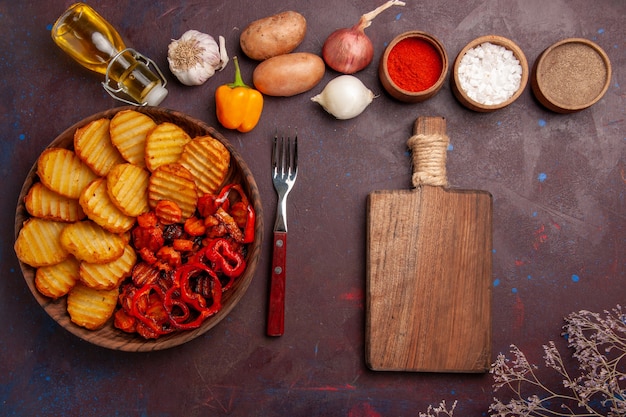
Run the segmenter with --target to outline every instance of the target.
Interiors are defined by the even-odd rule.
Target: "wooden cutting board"
[[[448,143],[445,119],[440,117],[419,117],[415,123],[414,132],[408,143],[413,155],[413,190],[373,191],[367,199],[366,361],[371,370],[441,372],[485,372],[490,368],[491,352],[492,211],[492,195],[486,191],[448,189],[445,168],[445,159]]]

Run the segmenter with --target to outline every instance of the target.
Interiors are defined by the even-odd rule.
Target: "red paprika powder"
[[[395,84],[402,89],[413,92],[419,92],[424,91],[433,86],[439,78],[443,69],[443,61],[437,49],[431,44],[425,40],[418,38],[410,37],[402,40],[393,47],[388,56],[387,67],[389,75]]]

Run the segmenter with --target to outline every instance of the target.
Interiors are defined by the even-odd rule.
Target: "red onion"
[[[405,6],[405,2],[397,0],[390,0],[372,11],[361,16],[359,22],[351,28],[338,29],[329,35],[324,44],[322,50],[322,55],[324,60],[328,66],[337,71],[346,74],[352,74],[363,69],[370,64],[373,58],[373,46],[371,41],[368,36],[364,33],[364,29],[370,26],[373,19],[379,14],[388,8],[395,5]]]

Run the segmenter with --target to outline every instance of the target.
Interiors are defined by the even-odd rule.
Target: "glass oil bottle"
[[[84,67],[95,72],[105,75],[105,80],[102,84],[105,90],[114,98],[129,104],[157,106],[161,103],[168,93],[164,76],[154,62],[130,48],[126,47],[124,42],[116,30],[91,7],[83,3],[76,3],[71,6],[63,13],[52,27],[51,34],[54,41],[62,50]]]

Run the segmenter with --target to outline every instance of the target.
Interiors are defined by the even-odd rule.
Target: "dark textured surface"
[[[12,247],[16,200],[25,177],[41,150],[66,128],[86,116],[118,106],[99,85],[101,78],[81,68],[54,45],[49,32],[53,22],[71,2],[57,0],[0,3],[0,22],[3,26],[0,93],[2,204],[2,279],[0,283],[0,313],[5,324],[0,342],[0,414],[23,416],[202,416],[207,415],[272,416],[415,416],[440,400],[459,401],[455,416],[485,416],[493,395],[490,375],[372,372],[364,364],[365,200],[372,190],[410,188],[410,163],[405,144],[417,116],[445,116],[452,145],[448,154],[448,180],[456,188],[488,190],[494,196],[493,265],[493,355],[516,343],[534,362],[542,362],[541,345],[552,339],[567,353],[559,332],[564,315],[582,308],[601,312],[625,301],[626,137],[624,91],[626,3],[621,0],[585,1],[409,1],[407,7],[394,7],[378,17],[367,31],[377,53],[373,64],[356,75],[379,96],[359,118],[337,122],[309,99],[337,74],[328,70],[322,83],[310,92],[290,98],[267,98],[261,122],[247,135],[224,130],[217,125],[213,95],[216,87],[233,79],[232,63],[201,87],[182,87],[166,69],[167,43],[190,28],[225,37],[230,56],[241,55],[237,38],[247,22],[285,10],[298,10],[308,19],[308,32],[298,51],[320,52],[323,41],[333,29],[350,26],[383,1],[208,1],[94,1],[90,3],[116,27],[128,44],[156,61],[166,72],[170,94],[162,106],[187,113],[219,129],[240,152],[256,177],[265,209],[266,237],[271,229],[276,200],[269,173],[270,141],[276,129],[299,130],[300,172],[289,202],[289,252],[285,336],[268,339],[264,334],[271,243],[267,238],[257,274],[244,298],[225,320],[202,337],[182,346],[156,353],[126,353],[107,350],[85,343],[57,325],[36,302],[22,278]],[[469,112],[454,99],[448,83],[432,100],[418,104],[399,103],[385,94],[377,78],[378,58],[392,37],[407,30],[423,30],[440,38],[452,59],[464,45],[477,36],[493,33],[514,39],[531,64],[544,48],[566,37],[583,37],[597,42],[608,54],[613,66],[612,82],[604,98],[588,110],[561,116],[541,108],[528,88],[514,104],[492,114]],[[250,81],[255,62],[241,58],[244,79]],[[561,383],[558,374],[544,375],[556,387]]]

